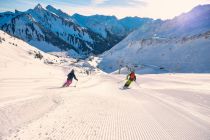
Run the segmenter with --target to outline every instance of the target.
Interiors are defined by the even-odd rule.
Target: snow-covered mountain
[[[70,56],[77,57],[86,57],[92,54],[100,54],[105,51],[108,50],[124,38],[128,33],[137,28],[135,25],[133,29],[130,29],[125,32],[125,29],[119,22],[115,17],[103,16],[92,16],[88,17],[76,15],[71,16],[63,12],[59,9],[57,9],[49,5],[44,9],[39,3],[34,9],[30,9],[24,12],[21,12],[16,10],[15,13],[11,12],[5,12],[0,14],[0,28],[11,35],[15,36],[42,50],[47,52],[52,51],[68,51]]]
[[[70,16],[66,13],[59,9],[57,9],[50,5],[49,4],[46,8],[47,10],[55,14],[56,15],[65,19],[67,19],[73,22],[74,22],[72,18],[70,17],[72,16]]]
[[[17,11],[14,13],[11,12],[1,13],[0,18],[0,28],[10,34],[17,37],[22,39],[32,45],[44,51],[60,51],[62,50],[69,51],[70,55],[77,55],[85,57],[89,54],[93,53],[94,54],[98,54],[102,52],[111,48],[115,44],[112,44],[105,38],[86,28],[81,27],[70,20],[59,16],[41,7],[41,5],[37,5],[34,9],[31,9],[25,12],[21,12]]]
[[[137,29],[145,24],[150,23],[154,21],[155,20],[147,18],[131,17],[127,17],[119,20],[114,16],[95,15],[91,16],[85,16],[77,14],[74,14],[72,17],[77,23],[84,27],[86,27],[92,30],[97,33],[101,34],[103,37],[107,37],[111,35],[114,36],[120,37],[120,38],[124,37],[136,29]]]
[[[144,25],[156,22],[159,22],[163,20],[154,20],[150,18],[146,18],[132,17],[126,17],[124,18],[119,20],[119,22],[124,28],[126,33],[129,33],[143,26]]]
[[[129,35],[125,39],[115,46],[110,50],[101,55],[101,61],[99,67],[108,72],[112,72],[122,67],[135,67],[140,73],[139,69],[143,71],[145,67],[149,66],[160,69],[157,72],[161,69],[170,72],[210,72],[210,10],[210,5],[201,5],[196,7],[189,12],[176,17],[174,19],[152,23],[143,25],[143,26]]]

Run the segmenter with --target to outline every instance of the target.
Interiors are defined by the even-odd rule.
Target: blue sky
[[[72,14],[77,13],[85,15],[103,14],[104,15],[114,15],[118,17],[118,18],[122,18],[126,16],[133,16],[146,17],[157,18],[168,19],[178,15],[184,12],[188,12],[190,10],[194,7],[200,4],[210,4],[210,0],[0,0],[0,12],[7,11],[13,11],[16,9],[22,11],[24,11],[30,8],[32,8],[39,3],[44,7],[48,5],[52,5],[56,8],[60,9],[71,15]]]

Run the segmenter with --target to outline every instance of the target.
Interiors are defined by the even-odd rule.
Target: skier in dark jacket
[[[123,88],[128,88],[130,84],[134,81],[136,81],[136,76],[133,70],[131,73],[127,75],[126,80],[127,78],[127,81],[124,86]]]
[[[67,87],[72,83],[73,79],[73,78],[78,81],[78,80],[75,75],[74,72],[74,70],[72,70],[68,75],[67,81],[64,83],[63,87]]]

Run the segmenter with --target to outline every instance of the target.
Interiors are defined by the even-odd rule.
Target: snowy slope
[[[57,74],[64,74],[57,69],[52,70],[52,68],[44,64],[43,61],[48,60],[52,60],[57,59],[56,57],[45,54],[37,49],[18,39],[10,36],[0,30],[0,36],[1,40],[0,45],[0,89],[1,93],[0,98],[0,140],[2,135],[6,134],[14,128],[39,116],[47,111],[51,108],[55,108],[56,104],[53,99],[57,100],[56,97],[49,97],[41,91],[39,87],[45,86],[50,81],[46,81],[46,79],[56,77]],[[44,56],[42,60],[36,59],[34,57],[34,53],[39,51]],[[39,106],[43,107],[38,110]],[[33,112],[27,112],[31,110]]]
[[[50,55],[43,52],[16,38],[11,36],[4,32],[0,30],[0,92],[1,90],[0,99],[0,140],[3,135],[13,132],[13,130],[26,123],[38,118],[50,110],[52,110],[62,102],[62,99],[56,95],[52,95],[52,93],[48,90],[54,85],[61,86],[66,79],[66,74],[73,68],[78,72],[85,73],[86,67],[81,68],[80,69],[81,65],[75,66],[76,60],[59,56],[54,53],[54,55]],[[40,60],[34,56],[39,53],[44,57]]]
[[[19,139],[24,140],[33,140],[60,139],[64,140],[77,139],[81,140],[85,139],[116,140],[128,140],[132,139],[151,140],[172,140],[176,139],[193,140],[209,140],[210,136],[210,101],[210,78],[209,74],[178,74],[174,75],[170,74],[156,75],[137,75],[137,83],[132,83],[130,90],[120,90],[124,82],[125,75],[109,75],[99,71],[96,71],[88,75],[84,73],[84,67],[89,68],[88,63],[85,61],[71,63],[72,59],[62,58],[63,54],[53,53],[53,56],[40,51],[43,56],[43,60],[35,59],[34,53],[39,50],[16,38],[10,36],[0,30],[0,134],[0,140],[15,140]],[[66,79],[66,74],[71,70],[74,65],[77,77],[80,81],[77,83],[73,82],[70,88],[59,88]],[[46,65],[44,60],[59,62],[52,65]],[[61,63],[65,60],[67,62]]]
[[[151,73],[170,72],[202,72],[200,73],[210,72],[210,20],[208,15],[210,14],[210,5],[205,5],[203,6],[198,6],[188,13],[183,14],[171,20],[157,22],[146,25],[136,31],[132,33],[122,41],[115,46],[110,50],[101,55],[101,61],[99,65],[100,68],[107,72],[112,72],[117,70],[121,67],[136,67],[139,73],[141,73],[139,69],[145,70],[142,66],[147,68],[153,66]],[[156,68],[160,68],[158,70],[154,70],[154,66]],[[161,69],[164,69],[164,71],[160,70]]]
[[[73,139],[86,140],[84,139],[117,140],[140,140],[138,139],[145,140],[177,140],[181,139],[188,140],[196,140],[200,139],[205,140],[209,140],[210,136],[209,131],[210,130],[209,105],[209,75],[149,75],[139,76],[139,81],[141,78],[141,84],[137,85],[133,84],[130,90],[121,90],[117,87],[121,86],[116,82],[125,77],[111,75],[109,76],[100,74],[93,77],[82,79],[77,88],[59,89],[52,89],[48,91],[58,95],[62,100],[58,106],[44,115],[28,124],[24,125],[7,137],[3,137],[3,139],[13,140],[18,139],[26,140],[29,139],[35,140],[56,139],[61,139],[66,140]]]

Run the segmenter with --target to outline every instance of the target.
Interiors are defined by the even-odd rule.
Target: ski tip
[[[125,87],[120,87],[119,89],[124,90],[129,89],[131,88]]]

